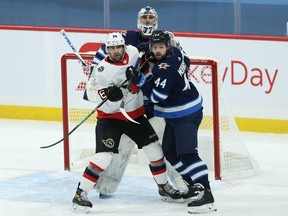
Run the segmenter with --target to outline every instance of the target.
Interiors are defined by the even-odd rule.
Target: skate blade
[[[184,202],[188,202],[189,203],[198,199],[198,197],[197,196],[193,196],[195,197],[183,198],[184,200]]]
[[[92,208],[84,206],[76,205],[78,204],[73,203],[71,209],[73,212],[80,213],[84,213],[88,214],[91,210]]]
[[[193,214],[203,213],[214,212],[218,210],[215,208],[213,203],[209,203],[211,204],[206,204],[201,206],[193,207],[188,207],[188,213]]]
[[[184,199],[183,198],[177,199],[173,199],[169,197],[161,197],[161,200],[168,203],[183,203],[184,201]]]

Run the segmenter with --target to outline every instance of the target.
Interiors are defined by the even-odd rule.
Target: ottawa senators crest
[[[99,72],[103,72],[104,70],[104,66],[101,66],[97,68],[98,73]]]
[[[106,147],[111,148],[113,148],[115,144],[114,140],[111,138],[106,139],[108,140],[102,140],[102,141]]]

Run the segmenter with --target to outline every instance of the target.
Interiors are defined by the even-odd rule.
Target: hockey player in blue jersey
[[[145,6],[139,10],[137,18],[137,30],[131,30],[122,32],[122,35],[125,40],[125,45],[131,45],[137,47],[139,52],[143,52],[146,54],[142,58],[141,65],[147,58],[148,60],[150,52],[149,50],[150,38],[153,32],[153,31],[157,30],[158,26],[158,14],[154,8],[150,6]],[[105,51],[105,44],[103,44],[96,53],[93,59],[92,64],[92,71],[94,67],[98,65],[107,55]],[[153,111],[153,104],[148,102],[144,97],[145,109],[146,118],[150,119],[154,116]],[[154,62],[151,58],[151,61],[146,62],[145,67],[144,65],[141,70],[147,77],[151,74],[150,69],[153,66]],[[171,32],[169,32],[171,39],[171,45],[182,49],[180,45]]]
[[[137,21],[137,26],[138,30],[133,30],[125,31],[122,33],[125,40],[126,45],[132,45],[138,48],[139,51],[148,51],[149,49],[149,42],[152,32],[158,28],[158,15],[155,9],[149,6],[144,7],[139,10],[138,14]],[[102,60],[108,55],[105,51],[105,45],[104,43],[96,53],[93,59],[92,64],[93,66],[97,66],[101,60]]]
[[[208,170],[207,166],[200,158],[198,152],[198,129],[203,117],[202,110],[202,98],[195,86],[188,80],[188,71],[190,63],[189,58],[187,58],[181,50],[171,46],[169,33],[165,31],[154,31],[151,37],[150,48],[156,62],[152,69],[152,75],[149,80],[145,75],[138,72],[132,67],[127,68],[126,73],[126,77],[139,87],[154,105],[154,114],[159,117],[163,117],[166,123],[164,133],[162,144],[163,151],[166,158],[181,175],[186,181],[188,185],[188,190],[184,194],[184,198],[191,199],[191,201],[188,205],[188,213],[199,213],[216,210],[213,204],[214,200],[210,187],[208,176]]]

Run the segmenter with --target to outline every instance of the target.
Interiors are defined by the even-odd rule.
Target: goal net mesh
[[[215,163],[220,169],[221,179],[241,178],[251,176],[259,173],[258,164],[250,154],[241,136],[225,95],[225,87],[221,80],[221,75],[211,66],[211,62],[217,66],[217,62],[212,60],[204,60],[191,57],[191,63],[189,75],[190,80],[196,86],[203,98],[203,112],[204,116],[199,131],[199,145],[198,143],[200,157],[205,161],[210,171],[215,170]],[[84,100],[83,96],[89,72],[84,67],[82,68],[77,59],[73,54],[67,54],[62,57],[62,85],[67,81],[67,94],[62,87],[63,101],[63,108],[66,107],[63,111],[63,116],[67,115],[67,119],[63,118],[63,124],[66,128],[66,132],[73,129],[77,125],[98,105]],[[95,129],[97,113],[95,113],[87,120],[73,133],[69,137],[66,142],[69,147],[64,148],[64,160],[66,160],[66,169],[76,169],[85,167],[95,152]],[[219,117],[218,131],[216,131],[219,135],[219,141],[215,140],[215,129],[213,122],[213,105]],[[212,91],[212,75],[217,76],[218,86],[218,92]],[[89,66],[91,63],[92,55],[85,54],[81,56],[86,60]],[[219,149],[219,160],[215,162],[214,156],[215,154],[215,144]],[[132,160],[138,162],[144,160],[135,160],[139,155],[139,151],[135,148]],[[213,103],[213,93],[218,99],[218,108]]]

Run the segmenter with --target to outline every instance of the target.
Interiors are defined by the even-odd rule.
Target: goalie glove
[[[113,102],[115,102],[121,100],[123,97],[123,93],[121,89],[120,88],[120,87],[115,86],[111,86],[104,90],[105,92],[105,94],[108,99],[109,100]]]

